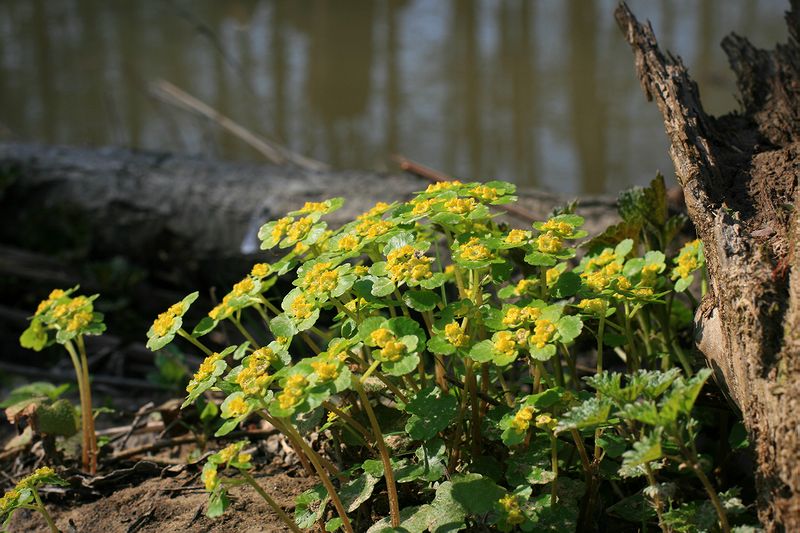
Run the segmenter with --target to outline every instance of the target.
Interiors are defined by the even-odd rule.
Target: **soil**
[[[50,511],[57,526],[65,533],[176,533],[181,532],[252,533],[289,531],[253,490],[246,487],[236,487],[231,490],[231,506],[222,517],[211,519],[204,515],[208,498],[199,479],[199,468],[194,472],[187,470],[175,477],[150,478],[137,485],[117,489],[108,495],[90,502],[58,501],[44,493],[45,504]],[[294,508],[294,497],[315,484],[313,478],[291,476],[271,466],[263,472],[256,473],[254,477],[262,486],[291,517]],[[46,523],[39,513],[23,510],[16,513],[9,527],[9,533],[49,533]]]

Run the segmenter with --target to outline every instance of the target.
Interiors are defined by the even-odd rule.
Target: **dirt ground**
[[[57,526],[64,533],[182,533],[186,532],[243,533],[256,533],[289,531],[253,490],[247,487],[236,487],[231,490],[231,506],[222,517],[211,519],[205,516],[207,496],[196,472],[186,471],[175,477],[151,478],[137,485],[119,489],[104,497],[84,503],[57,500],[43,495]],[[254,476],[264,489],[291,515],[294,509],[294,497],[314,484],[313,477],[291,477],[284,473],[258,473]],[[17,512],[9,527],[9,533],[49,533],[46,523],[38,513],[25,510]]]

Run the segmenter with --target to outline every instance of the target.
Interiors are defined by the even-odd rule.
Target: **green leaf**
[[[496,352],[492,340],[486,339],[474,345],[469,352],[469,357],[475,361],[478,362],[484,363],[492,360]]]
[[[687,380],[679,379],[674,382],[671,390],[664,396],[659,404],[660,413],[662,418],[666,420],[673,421],[680,415],[688,416],[691,412],[697,397],[705,382],[711,374],[711,370],[708,367],[700,370],[691,378]]]
[[[633,477],[644,474],[638,467],[646,463],[650,463],[659,460],[663,454],[661,444],[661,438],[662,428],[657,428],[652,432],[645,435],[633,444],[633,449],[627,451],[623,453],[623,461],[619,473],[622,477]]]
[[[620,259],[625,257],[632,251],[634,242],[633,239],[628,238],[619,242],[615,248],[614,253]]]
[[[372,277],[373,285],[372,289],[371,294],[376,297],[384,297],[390,294],[394,291],[396,287],[394,283],[391,279],[382,277]]]
[[[305,491],[295,498],[295,510],[294,515],[295,523],[302,529],[311,529],[317,521],[321,519],[324,514],[325,508],[329,498],[328,493],[322,485],[318,485],[310,489]]]
[[[418,355],[415,353],[407,355],[395,362],[383,362],[381,365],[382,369],[386,374],[394,376],[402,376],[412,372],[416,369],[420,360]]]
[[[535,266],[546,266],[550,267],[556,264],[557,260],[554,256],[537,251],[534,251],[529,253],[524,257],[524,261],[529,264]]]
[[[369,499],[376,484],[380,481],[380,477],[372,476],[367,472],[343,485],[339,490],[339,496],[348,513],[356,511],[363,503]]]
[[[555,355],[556,351],[556,347],[552,344],[548,344],[541,348],[533,346],[529,348],[529,352],[532,359],[543,361],[547,361]]]
[[[639,524],[655,517],[656,513],[652,503],[644,497],[643,493],[640,491],[633,495],[623,499],[608,508],[606,512],[610,515],[626,521]]]
[[[577,293],[581,286],[581,279],[579,275],[571,271],[561,274],[551,290],[551,293],[553,297],[561,299],[567,298]]]
[[[327,521],[325,525],[325,531],[329,532],[333,532],[343,527],[343,521],[341,517],[336,517]]]
[[[31,349],[35,351],[41,351],[47,344],[48,337],[43,325],[38,318],[34,318],[26,330],[22,334],[20,337],[20,343],[23,348]]]
[[[682,278],[678,279],[675,283],[674,290],[677,292],[684,292],[694,281],[694,277],[691,273],[689,276]]]
[[[555,477],[550,465],[549,446],[545,446],[543,441],[538,441],[541,446],[531,446],[531,449],[522,453],[514,453],[508,459],[507,463],[506,478],[511,486],[530,485],[543,485],[551,482]]]
[[[472,473],[454,476],[452,480],[452,498],[470,513],[479,515],[490,512],[494,507],[495,502],[505,494],[505,490],[500,487],[493,481],[478,474]]]
[[[403,295],[403,300],[408,307],[421,312],[433,310],[440,303],[440,298],[437,293],[429,290],[408,290]]]
[[[196,325],[192,332],[192,337],[201,337],[205,335],[211,331],[217,326],[218,322],[210,317],[206,316]]]
[[[560,319],[557,324],[558,332],[560,336],[560,341],[565,344],[571,342],[581,334],[583,323],[579,316],[570,315],[572,316],[565,316]]]
[[[443,335],[436,335],[429,340],[427,344],[427,349],[431,352],[435,354],[449,355],[455,352],[456,348],[450,343],[445,339]]]
[[[281,314],[270,320],[269,327],[274,336],[290,338],[294,336],[297,332],[297,331],[291,319],[286,314]]]
[[[598,443],[608,457],[613,458],[620,457],[627,448],[625,441],[619,436],[613,433],[605,432],[597,440]]]
[[[406,405],[406,411],[412,414],[405,427],[406,432],[414,439],[424,441],[432,438],[439,432],[445,429],[455,417],[457,412],[457,401],[455,397],[445,394],[437,387],[431,386],[418,392],[414,398]]]
[[[229,505],[229,501],[226,490],[220,487],[209,495],[209,499],[206,514],[210,518],[216,518],[222,515]]]
[[[556,430],[559,432],[575,429],[580,429],[597,426],[603,424],[607,421],[610,414],[611,407],[610,403],[596,397],[593,397],[579,405],[574,407],[560,418]]]

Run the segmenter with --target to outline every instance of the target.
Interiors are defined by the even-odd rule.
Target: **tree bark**
[[[716,118],[704,113],[697,87],[679,58],[661,52],[650,25],[641,25],[624,3],[616,10],[616,18],[634,53],[637,73],[646,97],[657,102],[671,143],[670,152],[691,218],[704,244],[710,287],[695,318],[697,343],[720,383],[740,409],[754,445],[758,465],[757,480],[759,517],[768,531],[800,531],[800,263],[800,212],[796,211],[800,159],[800,0],[792,0],[786,19],[790,34],[789,42],[770,51],[758,50],[744,38],[733,34],[721,43],[737,77],[743,111]]]

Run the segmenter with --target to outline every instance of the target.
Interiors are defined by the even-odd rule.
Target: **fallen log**
[[[249,263],[269,256],[260,252],[256,232],[263,223],[300,207],[306,201],[318,201],[337,196],[346,197],[345,207],[326,218],[333,228],[355,218],[379,201],[405,200],[414,192],[425,188],[429,181],[411,174],[358,171],[319,172],[289,165],[263,165],[214,161],[196,157],[113,148],[90,149],[32,144],[0,143],[0,242],[15,247],[63,257],[105,259],[116,256],[131,258],[157,278],[178,284],[202,287],[240,278]],[[536,191],[522,191],[518,206],[539,220],[568,198]],[[581,202],[580,212],[587,217],[590,228],[599,228],[617,219],[612,198],[589,198]],[[530,225],[523,217],[516,220],[519,225]]]
[[[733,34],[722,42],[736,76],[743,110],[717,118],[705,114],[697,88],[680,59],[661,51],[650,26],[640,24],[624,3],[616,10],[616,18],[634,52],[636,70],[646,97],[657,102],[671,143],[670,151],[689,214],[704,244],[711,287],[695,317],[698,345],[715,371],[714,375],[740,409],[755,446],[759,516],[767,531],[800,531],[800,327],[800,212],[796,209],[800,171],[800,1],[792,0],[786,19],[791,39],[770,51],[758,50],[744,38]]]

